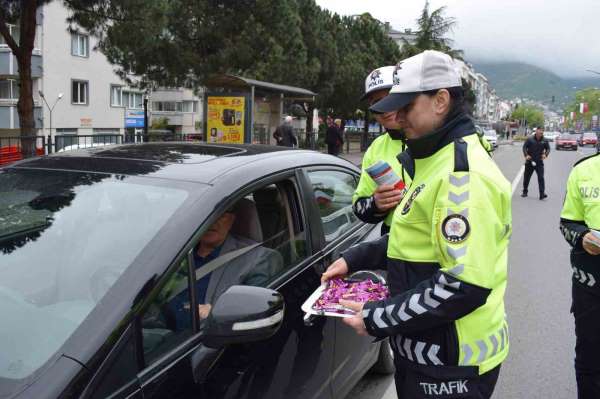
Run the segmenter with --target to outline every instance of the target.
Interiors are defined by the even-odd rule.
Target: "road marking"
[[[520,169],[517,175],[513,181],[512,184],[512,194],[513,196],[515,192],[524,173],[524,164]]]

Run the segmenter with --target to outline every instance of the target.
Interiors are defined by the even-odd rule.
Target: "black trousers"
[[[575,368],[578,391],[578,399],[596,399],[600,397],[600,297],[588,289],[580,285],[580,283],[573,281],[572,296],[572,306],[571,311],[574,315],[575,323],[576,342],[575,353]]]
[[[328,154],[334,155],[337,156],[339,155],[341,146],[334,144],[328,144]]]
[[[540,196],[545,193],[544,167],[543,161],[535,161],[537,165],[533,166],[530,160],[525,163],[523,189],[523,193],[527,194],[530,180],[533,173],[535,171],[537,175]]]
[[[494,390],[500,371],[500,365],[481,376],[465,375],[461,375],[458,367],[452,367],[453,371],[444,377],[442,373],[423,371],[418,371],[410,367],[406,367],[396,362],[395,382],[398,399],[440,399],[444,398],[479,399],[490,399]]]

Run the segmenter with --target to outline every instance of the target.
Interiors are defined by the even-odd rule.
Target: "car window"
[[[344,172],[327,170],[329,171],[310,171],[308,175],[312,186],[314,198],[317,205],[321,219],[326,242],[331,242],[353,228],[359,221],[352,211],[352,197],[357,185],[356,179],[353,175]]]
[[[0,311],[4,339],[0,340],[0,379],[17,380],[26,378],[50,359],[92,311],[125,270],[169,221],[189,195],[186,191],[165,186],[159,179],[49,170],[12,169],[0,171]]]
[[[201,327],[218,297],[232,285],[247,285],[265,287],[308,256],[308,249],[304,225],[301,221],[297,192],[291,181],[283,181],[276,184],[271,184],[256,190],[240,199],[210,225],[204,227],[204,232],[193,249],[195,289]]]
[[[110,354],[108,364],[104,365],[96,378],[98,382],[94,382],[93,392],[89,398],[96,399],[108,398],[112,393],[116,397],[120,397],[117,392],[121,392],[132,385],[137,386],[137,378],[138,366],[136,354],[135,343],[130,328],[122,338],[120,343],[118,343],[115,351],[115,355]]]
[[[192,310],[189,286],[189,272],[188,263],[185,259],[177,269],[158,290],[151,296],[149,304],[140,317],[141,323],[143,350],[145,364],[150,365],[167,352],[173,349],[192,335]]]

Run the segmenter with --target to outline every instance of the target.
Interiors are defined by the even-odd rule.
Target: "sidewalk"
[[[349,153],[344,153],[339,155],[340,157],[345,159],[360,167],[364,153],[365,152],[353,152]]]

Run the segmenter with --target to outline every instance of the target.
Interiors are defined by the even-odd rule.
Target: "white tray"
[[[345,314],[313,309],[314,303],[319,299],[326,288],[326,284],[323,284],[317,288],[302,305],[301,308],[304,313],[308,315],[327,316],[346,318],[355,316],[352,314]],[[350,311],[355,312],[349,309],[347,309]]]
[[[325,282],[316,289],[302,305],[301,308],[305,315],[305,319],[310,315],[323,316],[327,316],[343,318],[347,318],[352,317],[356,314],[353,310],[345,308],[349,311],[353,312],[353,314],[346,314],[313,309],[314,304],[321,296],[327,285]],[[352,278],[356,276],[371,277],[371,279],[375,281],[379,281],[386,284],[385,279],[379,274],[374,272],[368,271],[359,271],[355,273],[348,277]]]

